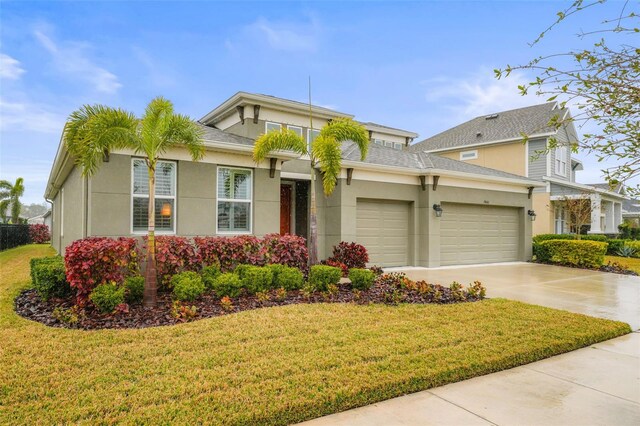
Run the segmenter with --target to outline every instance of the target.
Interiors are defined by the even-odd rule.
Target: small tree
[[[10,217],[13,224],[21,223],[19,218],[22,207],[20,200],[24,193],[25,187],[23,177],[18,177],[14,184],[6,180],[0,180],[0,217],[3,222],[7,223],[7,211],[10,206],[11,208]]]
[[[566,215],[566,222],[572,232],[576,234],[577,239],[581,239],[581,232],[583,227],[591,223],[591,215],[593,207],[592,202],[588,194],[578,196],[564,196],[561,200],[557,201],[557,205],[563,209]]]

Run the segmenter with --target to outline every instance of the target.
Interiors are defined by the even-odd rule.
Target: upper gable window
[[[460,160],[463,161],[477,159],[478,157],[478,152],[477,150],[473,150],[471,151],[464,151],[460,153]]]
[[[303,134],[303,130],[302,127],[288,125],[287,128],[292,131],[299,135],[301,138]]]
[[[404,144],[400,143],[395,142],[393,148],[394,146],[394,149],[398,150],[402,150],[403,146],[403,145]]]
[[[556,147],[555,154],[555,173],[562,176],[566,176],[567,166],[567,146]]]
[[[384,146],[384,140],[375,138],[373,140],[374,145],[375,144]]]
[[[281,124],[277,123],[267,122],[265,124],[265,132],[267,133],[273,131],[279,131],[281,128]]]

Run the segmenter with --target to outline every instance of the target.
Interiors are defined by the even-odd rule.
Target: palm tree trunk
[[[145,282],[143,300],[144,307],[155,307],[157,302],[157,274],[155,254],[156,250],[155,243],[155,165],[149,165],[148,171],[149,175],[149,191],[148,214],[148,230],[147,253],[145,273]]]
[[[316,186],[316,172],[312,161],[311,169],[310,200],[310,227],[309,250],[309,265],[311,266],[318,263],[317,222]]]

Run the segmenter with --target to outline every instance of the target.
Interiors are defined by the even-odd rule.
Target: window
[[[403,146],[403,144],[401,143],[396,143],[398,142],[394,143],[394,149],[398,150],[402,150]]]
[[[320,130],[312,129],[308,129],[307,134],[307,138],[308,148],[310,148],[312,142],[317,138],[320,133]]]
[[[563,208],[559,206],[556,206],[555,211],[555,233],[558,234],[563,234],[565,230],[565,213]]]
[[[477,150],[474,150],[470,151],[465,151],[460,153],[460,160],[463,161],[475,159],[479,158],[478,157],[478,152]]]
[[[217,233],[251,233],[252,183],[252,171],[247,169],[241,169],[218,167],[217,181]]]
[[[287,128],[292,131],[293,131],[301,137],[302,137],[303,133],[303,131],[301,127],[288,125]]]
[[[271,131],[278,131],[281,129],[281,125],[278,123],[266,122],[265,125],[265,132],[267,133]]]
[[[567,147],[557,147],[555,151],[555,162],[556,174],[563,176],[566,176],[567,164]]]
[[[156,166],[155,199],[155,230],[161,233],[175,233],[176,184],[176,162],[158,161]],[[133,169],[132,184],[132,232],[137,233],[147,232],[148,228],[149,191],[148,178],[148,170],[145,159],[134,158],[132,164]]]
[[[393,142],[389,141],[384,141],[385,146],[388,147],[393,148],[394,145]]]

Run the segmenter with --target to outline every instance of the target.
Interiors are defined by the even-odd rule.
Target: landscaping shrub
[[[214,288],[215,282],[218,277],[221,273],[219,266],[214,264],[215,265],[206,266],[202,269],[201,276],[206,289],[211,290]]]
[[[544,241],[553,240],[574,240],[575,236],[572,234],[539,234],[534,236],[533,236],[532,240],[535,245]]]
[[[266,251],[260,239],[254,236],[248,235],[228,237],[195,237],[194,242],[202,262],[204,265],[219,264],[222,272],[228,272],[234,270],[237,265],[242,264],[261,266],[266,263]]]
[[[614,257],[625,244],[625,240],[619,239],[609,239],[608,242],[607,255],[614,255]]]
[[[233,271],[241,280],[244,276],[245,271],[253,265],[244,264],[240,264],[235,267]]]
[[[329,259],[345,264],[348,269],[355,268],[365,268],[366,264],[369,260],[368,253],[365,247],[352,241],[351,243],[342,241],[338,245],[333,247],[333,251],[332,255]]]
[[[628,240],[629,241],[625,241],[625,246],[627,246],[632,250],[634,250],[634,253],[630,256],[633,257],[640,257],[640,241]]]
[[[640,239],[640,227],[638,227],[633,224],[628,222],[623,222],[618,228],[620,232],[620,238],[623,239],[636,240]]]
[[[201,261],[201,257],[187,237],[169,236],[158,236],[156,239],[156,257],[157,273],[160,278],[162,284],[167,285],[173,276],[179,273],[187,271],[196,271],[200,269]]]
[[[605,235],[595,234],[588,234],[586,235],[581,235],[580,238],[581,240],[590,241],[608,242],[609,238]],[[576,238],[574,239],[577,239],[577,235]]]
[[[342,277],[347,277],[348,275],[349,268],[347,265],[332,258],[330,258],[321,262],[322,266],[323,265],[339,268],[341,271]]]
[[[30,260],[32,281],[33,287],[43,300],[47,300],[52,297],[63,297],[67,296],[71,293],[71,289],[66,279],[64,260],[61,256],[55,256],[53,257],[38,258]]]
[[[540,243],[540,247],[544,256],[538,259],[542,261],[582,267],[598,268],[604,263],[604,256],[607,250],[607,243],[594,241],[570,240],[550,240]]]
[[[171,279],[171,286],[173,289],[173,295],[175,300],[182,301],[192,301],[196,299],[205,292],[205,287],[202,278],[195,272],[191,271],[187,271],[174,275]]]
[[[349,274],[348,276],[351,282],[351,287],[360,290],[367,290],[371,287],[375,280],[376,274],[371,270],[369,269],[353,268],[349,270]]]
[[[41,244],[49,242],[51,238],[50,232],[48,226],[44,224],[33,224],[29,226],[29,235],[32,243]]]
[[[294,235],[282,235],[274,233],[265,235],[262,242],[269,262],[273,264],[280,264],[304,270],[308,267],[308,254],[306,240],[302,237]]]
[[[273,278],[272,284],[272,288],[283,288],[288,291],[302,288],[304,281],[303,273],[297,268],[278,264],[274,264],[266,266],[271,270]]]
[[[633,247],[629,245],[623,245],[618,248],[614,254],[614,255],[624,257],[634,257],[636,254],[637,250]]]
[[[134,238],[121,238],[115,239],[104,237],[91,237],[75,241],[66,248],[65,257],[66,276],[70,286],[76,290],[77,303],[82,307],[87,302],[89,295],[96,286],[112,281],[117,282],[123,282],[125,277],[138,273],[138,257],[137,244]]]
[[[242,290],[242,282],[238,275],[234,273],[221,273],[216,279],[213,286],[213,289],[217,297],[223,298],[224,297],[232,297],[234,298],[239,296]]]
[[[110,313],[114,311],[118,305],[124,303],[125,297],[125,288],[121,286],[117,286],[115,282],[107,282],[99,285],[92,290],[89,297],[92,302],[101,313]]]
[[[327,291],[329,285],[337,285],[339,282],[343,272],[338,268],[325,265],[314,265],[310,267],[309,278],[309,283],[310,287],[317,291]]]
[[[243,271],[241,278],[244,287],[251,293],[255,294],[259,292],[267,291],[273,287],[273,275],[269,267],[247,266]]]
[[[135,276],[127,277],[124,282],[125,292],[125,300],[131,304],[138,303],[142,302],[144,294],[144,290],[145,280],[143,276]]]

